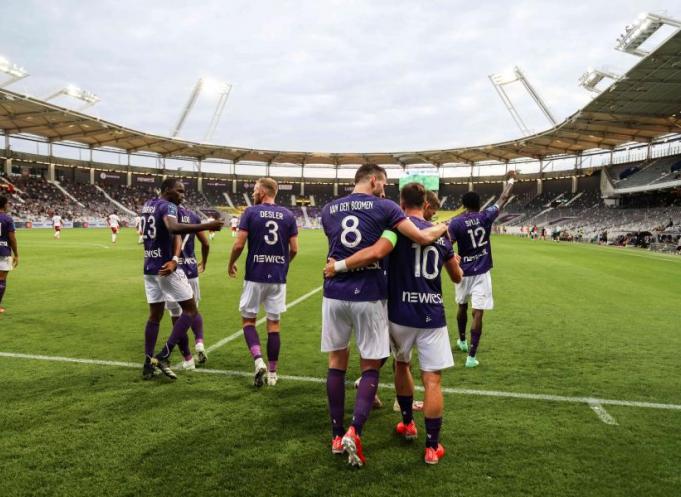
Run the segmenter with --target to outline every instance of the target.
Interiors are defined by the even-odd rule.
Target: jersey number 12
[[[485,245],[489,242],[483,238],[485,238],[485,229],[481,227],[477,227],[475,230],[471,229],[467,230],[468,233],[471,239],[471,243],[473,248],[477,248]],[[477,236],[477,241],[475,240]]]

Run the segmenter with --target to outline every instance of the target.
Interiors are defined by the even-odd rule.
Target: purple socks
[[[482,328],[478,329],[480,330],[472,329],[471,330],[471,345],[469,354],[471,357],[475,357],[482,332]]]
[[[442,424],[442,416],[437,418],[425,418],[426,434],[426,447],[437,449],[439,441],[439,435]]]
[[[403,396],[397,395],[397,400],[399,404],[404,424],[406,425],[410,423],[413,419],[413,396]]]
[[[145,355],[149,358],[153,357],[156,343],[159,331],[159,323],[157,322],[147,321],[145,329]]]
[[[181,341],[184,336],[185,338],[191,325],[194,320],[194,316],[190,316],[184,313],[178,318],[178,319],[174,325],[170,336],[163,349],[157,356],[159,358],[165,360],[169,358],[174,347]]]
[[[178,343],[178,347],[182,355],[184,360],[187,361],[191,360],[192,356],[191,351],[189,345],[189,338],[188,334],[182,337]]]
[[[247,345],[252,356],[254,360],[258,358],[262,357],[260,343],[256,328],[252,325],[248,325],[243,328],[244,332],[244,336]]]
[[[0,280],[0,302],[1,304],[6,288],[6,280]]]
[[[269,364],[268,369],[271,372],[275,372],[277,369],[277,363],[281,344],[280,339],[280,332],[274,332],[272,333],[268,333],[267,350],[267,355]]]
[[[197,313],[195,317],[191,326],[193,332],[195,336],[195,342],[198,343],[203,342],[204,338],[203,329],[203,320],[201,314]]]
[[[368,369],[362,373],[358,387],[356,397],[355,407],[353,415],[352,424],[358,435],[361,435],[362,428],[367,419],[372,408],[372,404],[377,391],[378,386],[379,374],[378,370],[372,369]]]
[[[345,432],[343,421],[344,415],[345,393],[345,371],[337,369],[329,368],[327,374],[327,381],[326,385],[330,416],[331,417],[333,437],[339,436],[343,436]]]

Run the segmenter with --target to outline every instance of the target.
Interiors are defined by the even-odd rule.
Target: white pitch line
[[[442,388],[443,393],[487,397],[574,403],[592,406],[600,406],[603,412],[605,412],[601,405],[613,405],[618,406],[681,411],[681,404],[672,404],[586,397],[576,397],[542,394],[451,388]],[[0,357],[93,365],[116,366],[130,368],[140,368],[141,363],[137,363],[91,359],[72,358],[57,356],[37,355],[6,352],[0,352]],[[198,373],[242,377],[252,377],[253,373],[240,371],[199,368],[192,372]],[[285,375],[279,375],[279,379],[301,382],[324,384],[327,379],[318,377]],[[380,383],[379,388],[394,390],[394,384]],[[416,390],[423,391],[423,387],[415,386]],[[353,382],[347,382],[349,386]]]
[[[239,330],[215,343],[206,349],[206,353],[213,351],[218,348],[234,340],[243,335],[243,329],[239,329]],[[287,309],[291,308],[297,305],[307,299],[321,290],[324,286],[320,286],[316,288],[287,304]],[[256,326],[260,325],[266,321],[266,316],[256,322]]]
[[[95,365],[103,365],[136,368],[140,367],[142,364],[118,361],[112,361],[93,359],[89,359],[73,358],[58,356],[37,355],[5,352],[0,352],[0,357],[16,358],[34,360],[38,360],[54,362],[60,362],[84,364]]]
[[[602,407],[602,405],[596,402],[588,403],[590,407],[596,414],[603,423],[610,425],[618,425],[617,421]]]

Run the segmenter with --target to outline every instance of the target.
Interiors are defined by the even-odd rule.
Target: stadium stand
[[[620,80],[565,120],[546,131],[501,143],[445,149],[404,152],[352,153],[296,152],[251,149],[185,141],[134,130],[6,89],[0,89],[0,127],[6,137],[0,156],[8,181],[17,181],[14,208],[19,218],[46,218],[57,208],[66,219],[101,217],[117,206],[134,213],[147,198],[155,194],[166,171],[165,159],[192,161],[200,169],[202,160],[220,163],[232,174],[216,174],[211,178],[196,171],[185,173],[188,205],[196,210],[218,207],[236,212],[249,205],[255,177],[236,174],[252,163],[262,172],[282,164],[300,166],[300,176],[280,179],[280,204],[293,207],[300,225],[316,226],[320,208],[334,197],[353,191],[348,169],[367,162],[385,165],[393,178],[408,167],[437,167],[442,174],[439,192],[445,210],[458,208],[462,194],[472,189],[481,195],[483,204],[492,203],[501,189],[501,173],[485,175],[485,169],[528,168],[514,188],[513,196],[499,221],[510,233],[534,225],[552,229],[560,225],[563,233],[579,232],[582,239],[600,239],[605,231],[611,234],[609,240],[647,240],[652,243],[677,243],[681,192],[681,119],[677,113],[681,105],[677,65],[681,44],[681,29],[629,70]],[[11,150],[14,140],[49,143],[50,156]],[[78,156],[89,148],[89,160],[55,157],[51,151],[54,144],[67,147],[78,146]],[[330,169],[338,180],[306,178],[307,164]],[[93,150],[118,154],[118,162],[127,157],[128,166],[93,161]],[[156,167],[130,165],[131,156],[143,156],[147,164],[155,159]],[[398,186],[393,182],[386,187],[386,197],[398,201]]]

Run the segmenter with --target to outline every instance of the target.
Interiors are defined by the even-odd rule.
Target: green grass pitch
[[[447,393],[442,441],[449,452],[437,467],[423,465],[423,417],[417,413],[420,439],[409,445],[392,435],[399,415],[391,410],[393,395],[386,387],[379,391],[387,406],[372,413],[363,436],[367,467],[353,471],[341,456],[332,456],[324,383],[285,378],[274,388],[253,389],[250,377],[180,372],[178,381],[141,381],[141,368],[69,363],[0,356],[0,496],[204,496],[384,496],[405,495],[467,496],[679,496],[681,478],[679,470],[681,410],[603,404],[617,425],[605,424],[586,403]],[[498,236],[493,239],[495,310],[487,313],[479,355],[481,368],[463,369],[464,355],[455,353],[456,367],[444,373],[443,383],[448,388],[681,404],[681,258],[585,245],[558,244]],[[9,278],[0,325],[0,352],[141,363],[146,309],[142,280],[142,251],[132,230],[123,230],[117,246],[111,246],[109,230],[64,230],[61,242],[53,240],[51,230],[19,231],[21,265]],[[317,292],[288,311],[283,317],[280,374],[324,379],[327,358],[319,352],[321,293]],[[207,270],[201,280],[207,346],[240,330],[238,302],[242,281],[226,277],[226,260],[233,240],[226,230],[215,238]],[[302,232],[300,253],[289,274],[288,302],[320,286],[326,244],[322,232]],[[250,372],[252,365],[242,337],[212,351],[206,368]],[[452,284],[444,284],[451,337],[456,338]],[[349,386],[346,401],[348,421],[355,393]],[[170,321],[166,315],[159,340],[168,336]],[[348,380],[357,375],[357,357],[354,353]],[[382,371],[382,383],[392,382],[389,366]]]

